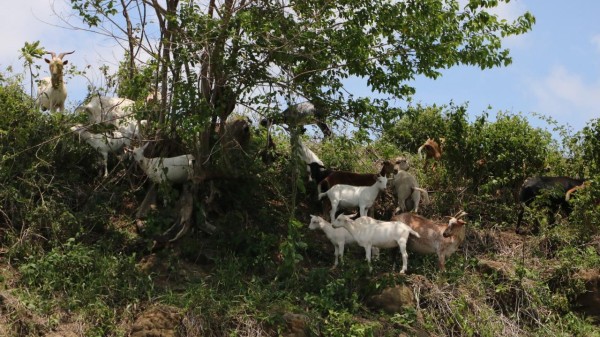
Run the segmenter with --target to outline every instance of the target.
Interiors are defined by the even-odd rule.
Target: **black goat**
[[[526,206],[529,206],[539,195],[545,195],[547,203],[546,206],[551,218],[551,223],[554,223],[554,215],[561,207],[568,215],[571,210],[570,206],[565,199],[566,193],[573,188],[582,184],[587,179],[577,179],[563,176],[555,177],[542,176],[540,177],[530,177],[525,180],[520,190],[519,199],[521,208],[518,217],[516,228],[516,233],[521,234],[520,226]],[[536,222],[533,232],[536,233],[539,231],[539,223]]]

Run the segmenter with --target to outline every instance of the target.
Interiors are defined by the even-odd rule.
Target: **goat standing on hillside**
[[[309,229],[313,230],[317,229],[321,229],[334,246],[334,254],[335,258],[334,263],[332,269],[336,268],[338,264],[338,257],[343,263],[344,249],[345,245],[357,243],[353,236],[349,233],[347,229],[343,228],[334,228],[331,223],[328,222],[319,216],[311,215],[311,221],[309,225]],[[372,252],[376,255],[378,252]]]
[[[435,170],[436,163],[435,162],[440,160],[442,155],[442,150],[440,145],[432,138],[428,138],[424,144],[418,148],[417,152],[420,157],[425,159],[424,170],[427,169],[427,165],[429,160],[433,160],[434,161],[432,165],[432,170]],[[444,139],[442,137],[441,141],[442,143]],[[422,153],[424,150],[424,154]]]
[[[311,164],[315,164],[319,166],[324,168],[324,164],[316,154],[301,141],[300,136],[298,139],[299,150],[298,155],[302,161],[306,164],[308,175],[308,180],[309,182],[313,180],[311,169]]]
[[[117,127],[124,121],[134,120],[133,111],[135,102],[126,98],[102,96],[94,94],[88,102],[77,109],[82,110],[88,115],[89,122],[93,124],[102,124],[113,125]]]
[[[190,154],[173,157],[164,158],[160,157],[152,158],[146,158],[143,153],[149,143],[147,143],[141,147],[127,150],[132,153],[135,160],[147,175],[154,183],[159,184],[165,182],[172,184],[181,184],[186,182],[192,178],[193,174],[193,164],[195,159],[193,155]]]
[[[116,153],[125,147],[130,145],[131,142],[129,138],[125,136],[120,132],[116,131],[98,134],[87,131],[80,123],[70,128],[72,131],[78,133],[80,137],[84,139],[89,145],[102,155],[104,170],[104,177],[108,176],[108,171],[107,167],[108,163],[108,153]]]
[[[57,111],[64,112],[64,107],[67,95],[67,91],[63,77],[63,66],[67,64],[68,60],[61,59],[66,55],[74,53],[74,51],[71,52],[66,52],[60,53],[57,57],[54,52],[48,52],[52,57],[51,59],[45,58],[45,62],[49,64],[49,68],[51,76],[43,78],[38,85],[38,95],[36,105],[44,111],[49,110],[53,113]]]
[[[327,195],[331,203],[330,219],[335,219],[335,215],[337,211],[338,207],[359,207],[360,215],[366,217],[368,209],[372,207],[380,191],[385,191],[387,183],[387,177],[383,176],[379,176],[374,184],[370,186],[356,186],[340,184],[334,186],[325,192],[319,194],[319,200]]]
[[[398,205],[394,213],[409,211],[413,211],[417,214],[420,201],[422,196],[425,204],[429,204],[428,192],[424,189],[420,188],[415,177],[411,174],[407,172],[409,168],[408,160],[404,157],[398,157],[395,162],[394,169],[395,173],[393,180],[393,185],[397,195]]]
[[[569,215],[571,208],[566,199],[569,190],[581,185],[587,180],[585,179],[577,179],[563,176],[555,177],[542,176],[540,177],[531,177],[527,178],[521,187],[519,196],[520,206],[515,232],[522,235],[520,227],[526,206],[528,206],[539,196],[546,194],[547,200],[547,210],[550,224],[554,222],[554,215],[561,207]],[[533,230],[534,234],[539,231],[539,224],[536,220]]]
[[[376,182],[378,176],[384,176],[386,177],[394,172],[394,166],[389,160],[384,160],[379,174],[359,173],[344,171],[337,171],[326,169],[323,165],[316,163],[309,164],[312,178],[317,184],[317,189],[319,194],[338,184],[342,184],[356,186],[370,186]]]
[[[445,270],[445,259],[455,252],[466,237],[465,222],[460,219],[468,213],[460,212],[458,214],[450,218],[447,224],[437,223],[414,213],[403,213],[392,217],[390,221],[401,221],[405,223],[420,235],[415,238],[409,239],[408,246],[409,250],[424,254],[430,254],[435,253],[438,257],[438,265],[441,270]]]
[[[404,274],[407,268],[408,255],[406,249],[407,242],[410,234],[419,238],[420,234],[413,230],[405,223],[401,221],[379,221],[366,216],[362,216],[353,221],[350,216],[342,214],[332,222],[333,228],[345,228],[353,237],[360,246],[364,247],[370,271],[372,270],[371,263],[371,251],[374,247],[379,248],[393,248],[398,246],[402,255],[403,265],[400,273]]]

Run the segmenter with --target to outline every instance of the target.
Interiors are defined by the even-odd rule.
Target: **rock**
[[[306,331],[307,331],[308,317],[304,315],[292,313],[284,313],[283,318],[286,323],[288,329],[284,336],[289,337],[302,337],[307,336]]]
[[[133,324],[129,336],[132,337],[177,337],[177,328],[180,324],[182,319],[182,313],[176,308],[164,305],[157,305],[148,309],[140,315],[138,317]]]
[[[390,314],[399,313],[403,312],[405,307],[415,307],[416,303],[412,289],[409,286],[399,285],[394,287],[385,289],[380,294],[372,296],[367,303],[369,306],[376,310],[382,310]]]
[[[597,270],[586,270],[578,273],[576,277],[581,279],[585,283],[586,291],[585,293],[578,296],[576,300],[577,309],[589,316],[594,316],[598,320],[600,320],[600,272]]]

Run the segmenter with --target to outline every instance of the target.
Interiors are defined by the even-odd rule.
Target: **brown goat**
[[[343,184],[355,186],[372,186],[377,180],[378,176],[387,176],[394,173],[394,166],[392,162],[385,160],[379,174],[359,173],[344,171],[331,171],[324,177],[313,177],[318,183],[318,192],[321,193],[338,184]]]
[[[425,153],[425,160],[424,169],[428,168],[427,167],[428,160],[440,161],[442,154],[442,149],[440,145],[432,138],[428,138],[424,144],[418,148],[418,152],[419,156],[423,157],[422,152],[423,150]],[[435,170],[435,165],[436,167],[435,161],[432,165],[432,170]],[[443,139],[440,140],[443,142]]]
[[[455,252],[459,246],[465,239],[466,231],[464,226],[466,222],[460,219],[467,214],[462,212],[450,218],[447,224],[437,223],[422,216],[413,213],[407,212],[392,217],[390,221],[399,221],[403,222],[409,226],[421,236],[419,237],[410,237],[408,241],[408,249],[423,254],[430,254],[435,253],[438,257],[438,265],[441,270],[445,270],[445,259]]]

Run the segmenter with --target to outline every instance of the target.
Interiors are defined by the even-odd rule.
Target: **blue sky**
[[[492,116],[498,111],[520,112],[527,116],[534,112],[550,116],[563,125],[569,124],[575,132],[582,129],[590,120],[600,117],[600,24],[597,17],[600,12],[600,0],[565,1],[553,0],[514,0],[494,11],[502,17],[512,19],[526,11],[530,11],[537,19],[531,33],[506,39],[503,44],[510,49],[514,61],[511,66],[482,71],[474,67],[457,67],[443,71],[443,76],[435,80],[419,78],[413,82],[417,92],[412,101],[424,104],[447,104],[451,101],[460,104],[468,102],[470,115],[479,115],[490,106]],[[14,66],[16,72],[21,72],[22,60],[18,60],[19,50],[26,42],[40,40],[46,49],[58,52],[76,49],[76,53],[67,57],[71,63],[83,70],[89,64],[94,70],[101,64],[107,64],[114,70],[122,52],[112,39],[81,31],[68,30],[55,26],[60,23],[54,11],[69,16],[66,0],[24,0],[18,1],[7,1],[3,6],[4,13],[11,13],[0,20],[0,29],[3,33],[3,42],[0,46],[0,72],[10,65]],[[68,79],[69,93],[67,108],[77,106],[86,94],[86,85],[90,82],[101,86],[101,76],[90,71],[88,76]],[[371,95],[361,83],[353,83],[350,88],[356,96]],[[535,117],[531,117],[531,124],[542,127],[547,127]],[[41,75],[46,77],[47,71],[46,63],[41,63]]]

